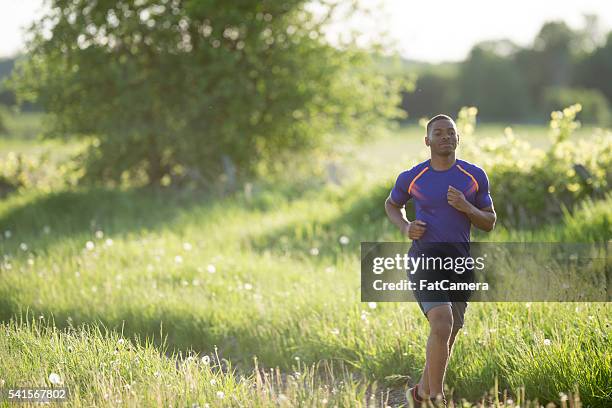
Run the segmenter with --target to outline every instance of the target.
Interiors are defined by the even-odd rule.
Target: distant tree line
[[[530,46],[525,48],[520,47],[508,40],[488,41],[475,45],[464,62],[421,68],[414,91],[404,93],[402,107],[408,112],[410,119],[429,117],[438,112],[457,112],[462,105],[478,106],[480,118],[487,121],[508,121],[543,122],[549,120],[551,111],[579,102],[584,106],[579,118],[584,122],[606,126],[611,125],[610,107],[612,103],[612,31],[605,37],[599,31],[597,17],[586,15],[584,29],[574,30],[562,22],[548,22],[544,24]]]

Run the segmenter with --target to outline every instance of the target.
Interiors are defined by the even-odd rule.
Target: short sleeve
[[[479,175],[477,180],[479,185],[478,191],[476,195],[475,203],[476,207],[480,209],[492,206],[493,202],[490,193],[489,185],[489,181],[486,173],[483,169],[477,173]]]
[[[405,171],[398,176],[394,186],[391,192],[390,196],[393,202],[400,206],[404,206],[412,196],[408,192],[408,188],[411,181],[411,171]]]

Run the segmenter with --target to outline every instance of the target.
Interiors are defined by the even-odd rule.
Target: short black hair
[[[430,130],[433,123],[440,120],[448,120],[453,123],[456,127],[455,121],[449,116],[444,114],[437,114],[428,121],[426,127],[426,131],[428,136],[429,136]]]

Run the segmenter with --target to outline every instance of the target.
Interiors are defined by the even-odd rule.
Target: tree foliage
[[[257,163],[273,161],[282,152],[303,150],[318,145],[324,135],[339,126],[366,131],[369,124],[380,119],[399,116],[399,80],[389,80],[368,69],[370,54],[352,45],[332,46],[323,34],[323,28],[337,3],[322,1],[316,11],[302,0],[273,1],[165,0],[115,1],[51,0],[49,13],[32,26],[27,59],[17,66],[13,84],[21,100],[37,100],[54,118],[51,135],[75,135],[92,139],[91,148],[82,158],[85,178],[115,180],[130,177],[156,184],[194,172],[207,179],[221,173],[223,160],[236,164],[241,172],[250,172]]]
[[[595,49],[593,53],[586,55],[578,64],[575,82],[577,85],[600,90],[607,98],[612,105],[612,31],[608,33],[605,44]]]
[[[515,64],[507,58],[498,54],[500,47],[490,47],[491,43],[484,46],[477,46],[473,48],[467,60],[462,64],[459,76],[461,103],[465,105],[478,106],[482,116],[495,120],[512,119],[519,119],[527,113],[530,107],[527,90],[524,85],[525,81]]]
[[[429,68],[418,77],[414,93],[404,95],[403,106],[412,117],[431,116],[431,112],[454,111],[465,105],[477,105],[480,110],[479,118],[490,121],[532,121],[545,122],[550,110],[580,102],[584,106],[579,118],[591,123],[607,124],[606,104],[612,104],[612,33],[608,34],[607,43],[596,15],[585,15],[584,28],[573,29],[561,21],[551,21],[544,24],[529,46],[521,47],[508,40],[485,41],[474,45],[466,60],[455,64],[454,70],[446,64]],[[600,92],[607,98],[607,102],[602,100]]]

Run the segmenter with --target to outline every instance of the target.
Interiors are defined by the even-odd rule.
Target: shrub
[[[589,139],[576,141],[570,139],[571,134],[579,125],[575,118],[580,109],[580,105],[574,105],[561,111],[556,111],[551,114],[550,130],[553,143],[548,151],[533,148],[530,144],[517,138],[511,128],[506,128],[503,138],[489,138],[465,142],[466,137],[471,138],[469,132],[463,137],[462,154],[467,160],[476,162],[486,170],[490,180],[490,186],[496,209],[501,223],[514,226],[535,225],[562,215],[564,207],[572,208],[586,197],[601,197],[608,190],[612,180],[612,132],[602,131]],[[457,123],[460,128],[474,122],[476,111],[466,111]]]
[[[64,164],[58,165],[50,160],[49,151],[45,151],[39,154],[32,154],[28,155],[20,153],[9,152],[0,162],[0,198],[5,196],[13,192],[25,189],[36,188],[49,191],[64,185],[76,183],[77,174],[71,164]]]

